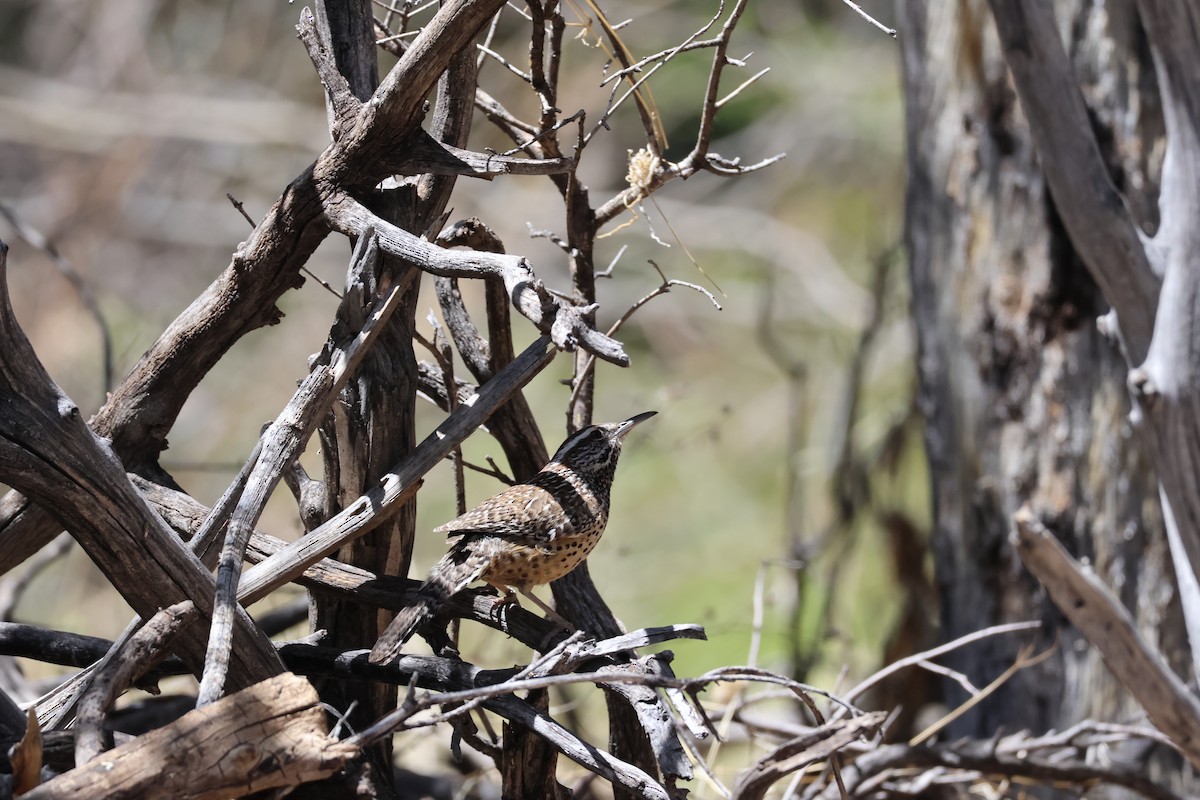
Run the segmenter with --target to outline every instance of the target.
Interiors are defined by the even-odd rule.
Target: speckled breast
[[[600,532],[590,535],[563,537],[539,546],[532,546],[510,542],[494,558],[481,577],[487,582],[524,589],[556,580],[567,574],[586,558],[600,538]]]

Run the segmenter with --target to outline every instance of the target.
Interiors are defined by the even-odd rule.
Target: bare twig
[[[1032,645],[1028,645],[1021,650],[1013,663],[982,690],[972,695],[969,699],[918,734],[909,741],[910,745],[917,746],[928,740],[992,694],[1015,675],[1018,671],[1037,665],[1054,653],[1054,647],[1034,657]]]
[[[897,31],[884,25],[866,12],[857,4],[849,0],[843,0],[844,4],[865,20],[883,32],[895,39]]]
[[[947,643],[896,661],[877,672],[848,691],[844,695],[845,699],[851,702],[892,674],[907,667],[919,665],[924,662],[978,641],[996,636],[1038,629],[1042,626],[1038,620],[997,625],[965,635]],[[835,718],[841,712],[834,712]]]

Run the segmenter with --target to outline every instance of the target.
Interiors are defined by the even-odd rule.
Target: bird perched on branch
[[[385,663],[396,657],[402,645],[449,597],[480,578],[505,593],[502,602],[514,602],[514,587],[553,616],[558,616],[528,590],[561,578],[583,561],[601,537],[608,519],[611,488],[624,437],[638,424],[657,414],[651,410],[621,422],[587,426],[568,437],[547,465],[527,482],[513,485],[464,514],[434,530],[449,535],[449,551],[433,568],[412,605],[401,610],[374,646],[368,659],[373,663]]]

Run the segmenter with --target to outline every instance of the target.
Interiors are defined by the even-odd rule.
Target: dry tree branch
[[[211,615],[213,580],[195,557],[136,493],[109,442],[99,438],[81,419],[77,407],[50,379],[15,317],[7,289],[7,246],[0,242],[0,403],[7,409],[0,417],[0,479],[50,511],[70,532],[124,598],[143,616],[151,616],[165,601],[194,600],[203,618]],[[273,675],[280,662],[244,611],[234,615],[232,627],[240,646],[234,658],[234,675],[239,686]],[[200,627],[190,627],[180,650],[198,665]]]
[[[61,775],[23,796],[32,800],[71,800],[114,796],[137,797],[146,800],[242,796],[275,788],[291,787],[335,773],[356,751],[328,737],[324,710],[312,685],[302,678],[287,673],[254,685],[207,708],[191,711],[172,724],[143,735],[107,753],[105,757]],[[161,761],[164,753],[186,753],[167,770],[147,768]]]
[[[165,649],[181,627],[191,622],[197,614],[195,604],[190,601],[183,601],[158,612],[135,634],[107,664],[105,668],[96,670],[87,689],[80,698],[77,716],[75,754],[75,765],[84,765],[103,752],[103,723],[106,712],[114,703],[120,694],[167,654]]]
[[[160,474],[157,459],[179,410],[198,382],[242,336],[257,328],[278,321],[277,299],[297,284],[297,271],[331,230],[324,220],[326,195],[375,185],[389,174],[403,172],[405,144],[418,129],[425,96],[456,54],[466,46],[502,5],[502,0],[453,0],[444,4],[410,45],[349,128],[293,181],[234,256],[228,268],[158,339],[91,422],[96,433],[112,438],[113,448],[128,468],[146,474]],[[31,511],[28,503],[13,502],[0,506],[0,572],[34,553],[57,532],[45,514]],[[603,341],[605,355],[624,361],[619,345]],[[574,332],[568,323],[555,339],[565,342]],[[586,349],[596,339],[575,334]],[[544,319],[548,329],[561,314]]]
[[[353,373],[397,306],[402,287],[398,281],[376,300],[362,329],[347,341],[334,341],[334,333],[294,396],[261,438],[262,449],[229,521],[218,567],[213,616],[198,705],[203,706],[216,700],[224,691],[238,587],[246,545],[256,522],[283,473],[298,457],[343,384]],[[375,269],[378,250],[373,234],[366,230],[355,250],[352,269],[358,274],[368,274]],[[347,291],[346,303],[356,296]]]
[[[631,81],[631,86],[625,97],[632,95],[647,137],[646,141],[656,154],[661,154],[667,146],[666,132],[648,86],[643,88],[644,81]],[[624,70],[629,70],[633,63],[632,57],[618,33],[617,28],[610,23],[603,11],[593,0],[583,0],[594,15],[612,47],[608,54],[620,62]],[[585,27],[589,27],[589,21],[586,14],[577,9]],[[602,115],[606,118],[616,109],[610,102],[610,108]],[[586,138],[580,146],[586,145]]]
[[[862,754],[844,769],[847,793],[853,798],[875,798],[886,786],[900,796],[925,796],[933,780],[942,785],[994,785],[997,779],[1010,780],[1089,790],[1100,784],[1123,787],[1153,800],[1183,800],[1182,796],[1148,777],[1144,770],[1082,757],[1070,748],[1037,756],[1025,749],[1026,737],[1019,735],[1000,740],[969,740],[929,746],[885,745]],[[811,795],[826,800],[843,796],[831,785]]]
[[[534,275],[527,259],[516,256],[473,251],[445,250],[381,219],[355,199],[343,194],[334,194],[326,202],[326,217],[334,228],[348,235],[357,235],[372,226],[378,235],[381,249],[435,275],[450,277],[501,278],[513,302],[521,312],[543,332],[548,334],[560,350],[573,351],[579,347],[610,362],[625,366],[630,361],[618,342],[599,332],[587,320],[588,313],[595,310],[595,306],[575,306],[554,295]]]
[[[414,495],[424,475],[481,424],[503,403],[551,361],[555,353],[550,347],[549,337],[543,336],[531,345],[513,362],[482,387],[472,403],[460,406],[405,459],[380,480],[376,487],[306,536],[253,567],[244,574],[239,589],[239,599],[248,606],[301,574],[307,567],[331,553],[346,542],[371,530],[389,514]]]
[[[764,168],[780,160],[782,155],[770,157],[754,164],[743,166],[737,161],[730,161],[710,153],[713,124],[718,108],[718,95],[721,77],[725,66],[730,63],[727,53],[733,32],[745,9],[747,0],[737,0],[713,46],[714,54],[701,111],[701,117],[694,146],[691,152],[677,163],[662,166],[645,185],[630,187],[597,208],[595,214],[597,227],[601,227],[615,218],[643,197],[650,195],[674,178],[686,179],[701,169],[724,175],[738,175]]]
[[[436,359],[441,370],[448,403],[448,412],[452,414],[458,406],[458,400],[456,390],[457,385],[454,373],[454,363],[451,348],[442,327],[431,310],[427,319],[433,330],[433,341],[427,340],[415,331],[413,338],[427,348]],[[466,496],[462,450],[461,445],[454,447],[449,456],[453,468],[456,514],[460,515],[466,512]]]
[[[1033,644],[1027,644],[1019,653],[1013,663],[983,689],[976,692],[964,702],[912,738],[909,743],[914,746],[918,746],[932,737],[980,703],[1007,682],[1020,670],[1035,666],[1044,661],[1053,654],[1055,648],[1050,648],[1038,655],[1033,655]]]
[[[735,797],[739,800],[761,800],[773,784],[787,775],[805,768],[819,761],[828,761],[833,764],[838,751],[847,747],[863,736],[872,737],[877,735],[887,715],[882,712],[874,712],[848,720],[834,720],[780,746],[754,764],[750,769],[741,774],[734,788]],[[847,796],[838,779],[842,795]]]
[[[351,125],[361,109],[362,104],[352,90],[347,79],[338,68],[332,52],[332,45],[324,36],[329,32],[325,25],[317,25],[310,8],[304,7],[296,28],[298,36],[304,45],[325,89],[329,113],[329,129],[333,141],[340,139],[346,129]]]
[[[1098,651],[1109,669],[1142,706],[1153,723],[1174,742],[1191,764],[1200,768],[1200,703],[1154,649],[1143,640],[1127,610],[1093,574],[1082,569],[1028,507],[1024,506],[1014,517],[1013,544],[1025,565],[1042,584],[1058,608]]]
[[[857,4],[849,0],[842,0],[844,4],[865,20],[881,31],[895,39],[897,31],[884,25],[865,11]]]

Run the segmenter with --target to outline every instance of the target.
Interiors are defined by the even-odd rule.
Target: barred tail
[[[421,587],[413,604],[401,610],[389,625],[371,650],[369,661],[376,664],[388,663],[399,655],[401,648],[421,625],[433,615],[450,596],[465,588],[482,574],[486,564],[455,548],[440,560],[431,572],[427,581]]]

